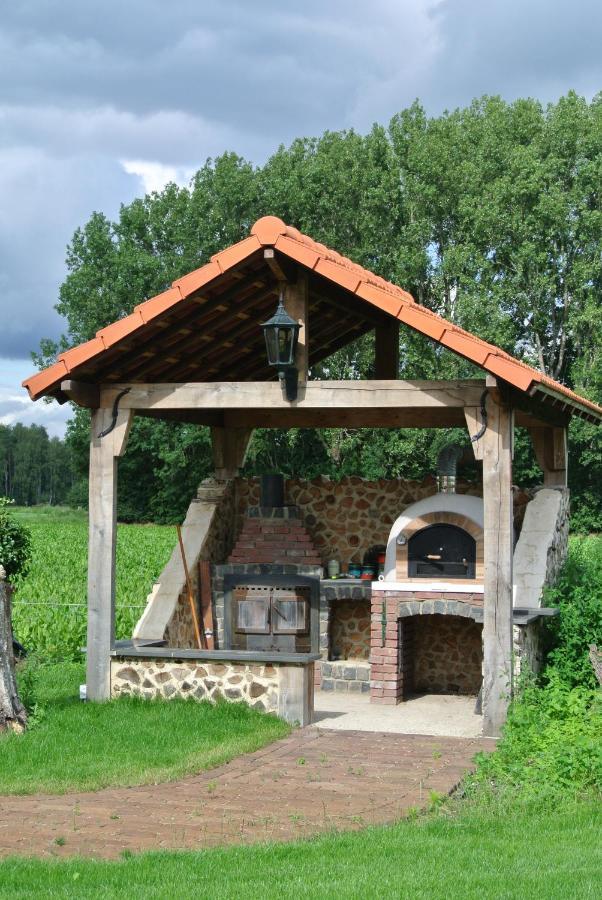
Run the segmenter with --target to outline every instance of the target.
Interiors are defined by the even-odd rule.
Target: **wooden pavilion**
[[[91,340],[60,355],[56,363],[23,383],[33,400],[50,396],[61,402],[70,401],[92,410],[89,503],[88,656],[87,688],[89,700],[106,700],[110,694],[110,655],[114,640],[114,621],[117,458],[124,454],[133,414],[211,426],[216,477],[224,480],[236,475],[254,427],[467,427],[476,457],[483,462],[484,547],[483,708],[486,734],[497,734],[504,719],[512,683],[512,464],[514,424],[528,427],[547,487],[567,485],[567,426],[573,415],[599,423],[602,409],[520,361],[417,304],[408,293],[268,215],[256,222],[247,238],[215,255],[207,264],[175,281],[167,291],[138,305],[130,315],[102,329]],[[403,381],[399,379],[399,325],[413,329],[483,369],[483,378],[455,381]],[[261,325],[272,313],[281,290],[287,312],[301,325],[295,359],[300,381],[296,400],[290,400],[267,362]],[[374,381],[308,381],[310,368],[360,336],[375,331]]]

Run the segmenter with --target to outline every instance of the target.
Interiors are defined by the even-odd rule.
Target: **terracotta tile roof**
[[[111,348],[134,335],[146,325],[163,316],[183,301],[267,247],[272,247],[292,260],[332,282],[378,310],[394,317],[404,324],[427,336],[525,393],[531,393],[542,390],[571,407],[573,412],[602,420],[602,408],[500,349],[457,326],[417,303],[409,293],[307,236],[272,215],[258,220],[253,226],[249,237],[214,255],[206,265],[174,281],[171,288],[137,306],[132,314],[100,330],[93,339],[60,355],[55,364],[29,378],[23,383],[33,400],[59,390],[61,380],[75,376],[82,365],[91,366]]]

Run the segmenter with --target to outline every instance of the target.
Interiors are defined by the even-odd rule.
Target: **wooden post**
[[[397,379],[399,375],[399,322],[392,319],[390,323],[375,327],[375,379]]]
[[[252,435],[253,429],[244,427],[240,428],[234,427],[229,428],[214,426],[211,430],[212,447],[215,476],[218,480],[227,480],[235,477],[244,463]]]
[[[299,375],[299,382],[306,382],[309,365],[308,330],[308,286],[307,277],[304,273],[299,272],[297,279],[294,283],[285,284],[284,303],[287,313],[294,319],[300,323],[300,328],[296,356],[296,365]]]
[[[567,429],[562,427],[531,427],[529,431],[537,461],[543,471],[544,487],[566,487],[567,483],[568,462],[567,439]]]
[[[486,736],[498,736],[505,719],[512,691],[513,631],[512,607],[513,601],[512,581],[513,535],[512,460],[513,434],[513,412],[504,402],[498,390],[490,386],[487,402],[488,422],[483,438],[484,559],[483,690],[482,694],[483,732]]]
[[[125,450],[133,413],[131,410],[119,410],[114,429],[103,438],[98,436],[111,425],[113,418],[112,410],[99,408],[92,413],[91,424],[89,498],[88,614],[87,633],[87,700],[101,701],[110,699],[110,653],[114,637],[115,597],[116,496],[117,492],[117,459]]]

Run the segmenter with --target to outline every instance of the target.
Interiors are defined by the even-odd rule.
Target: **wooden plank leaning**
[[[181,553],[185,576],[188,597],[195,636],[197,643],[198,649],[203,649],[194,597],[190,575],[186,560],[180,525],[176,525],[177,534]]]

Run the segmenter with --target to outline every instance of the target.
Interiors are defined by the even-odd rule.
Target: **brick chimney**
[[[253,506],[248,508],[239,537],[228,560],[229,564],[252,564],[256,563],[286,565],[322,565],[322,560],[301,520],[299,508],[294,506],[265,507],[261,506]]]

